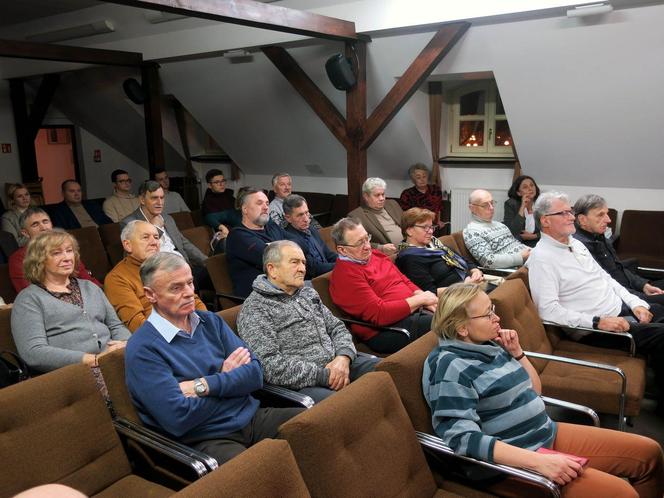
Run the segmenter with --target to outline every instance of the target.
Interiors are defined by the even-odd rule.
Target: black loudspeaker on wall
[[[356,85],[356,78],[352,68],[351,60],[345,57],[341,53],[337,53],[329,58],[326,63],[325,66],[328,77],[335,88],[339,90],[346,91],[352,88]]]
[[[141,105],[145,103],[146,99],[146,95],[144,90],[142,86],[136,79],[132,78],[127,78],[123,83],[123,88],[127,96],[130,100],[136,104]]]

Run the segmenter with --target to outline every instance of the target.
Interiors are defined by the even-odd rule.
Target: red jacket
[[[405,318],[411,314],[410,306],[405,300],[420,289],[401,273],[387,256],[374,249],[368,263],[364,265],[339,258],[336,263],[330,278],[330,294],[334,303],[345,312],[353,317],[376,325],[380,327],[391,325]],[[362,340],[370,339],[379,333],[376,329],[363,326],[353,325],[350,330]]]
[[[27,249],[27,245],[20,248],[9,257],[8,268],[11,281],[17,293],[30,285],[30,283],[25,278],[23,267],[23,263]],[[78,278],[91,281],[102,288],[102,284],[90,274],[81,260],[79,260],[78,273]]]

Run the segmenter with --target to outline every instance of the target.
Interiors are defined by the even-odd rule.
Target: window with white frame
[[[513,157],[512,138],[508,122],[499,92],[495,82],[491,79],[462,85],[448,93],[449,111],[449,125],[448,130],[449,156]]]

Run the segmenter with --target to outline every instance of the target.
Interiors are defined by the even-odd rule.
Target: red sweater
[[[411,315],[410,306],[405,300],[420,289],[401,273],[388,257],[377,250],[373,250],[371,257],[366,265],[338,259],[332,272],[330,280],[330,294],[334,303],[345,312],[355,318],[380,326],[386,326],[391,325]],[[351,331],[362,340],[370,339],[379,333],[376,329],[352,324]]]
[[[17,293],[30,285],[30,283],[25,278],[23,267],[23,261],[24,261],[27,249],[27,245],[16,250],[9,258],[8,267],[11,281]],[[78,278],[91,281],[102,288],[102,284],[97,279],[92,276],[80,259],[79,258],[78,274]]]

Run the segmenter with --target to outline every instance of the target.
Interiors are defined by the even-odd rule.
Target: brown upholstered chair
[[[472,490],[457,488],[459,495],[449,490],[448,483],[437,483],[390,376],[382,371],[367,374],[315,407],[293,418],[280,427],[280,436],[289,442],[309,491],[317,497],[358,496],[405,497],[426,497],[471,496]]]
[[[336,247],[333,240],[331,236],[332,226],[327,226],[329,227],[324,227],[319,230],[319,234],[326,245],[331,251],[336,252]]]
[[[95,227],[85,227],[81,228],[68,230],[77,240],[80,248],[80,257],[86,267],[98,281],[103,282],[106,275],[111,269],[106,251],[97,228]]]
[[[445,236],[438,238],[444,243],[454,250],[468,261],[473,263],[479,267],[484,273],[494,274],[496,275],[505,276],[513,272],[514,268],[489,268],[481,266],[477,260],[475,259],[467,248],[464,240],[462,231],[452,232],[449,236]]]
[[[169,214],[173,217],[177,227],[180,231],[186,230],[184,229],[194,228],[196,225],[190,212],[186,211],[178,212]]]
[[[124,250],[121,241],[121,227],[119,223],[114,223],[110,224],[102,225],[98,226],[98,231],[107,254],[111,266],[115,266],[124,256]]]
[[[0,296],[4,299],[5,303],[12,303],[16,296],[16,292],[11,282],[9,273],[9,269],[8,264],[0,264]]]
[[[183,236],[189,240],[193,244],[205,255],[208,256],[211,250],[210,243],[213,233],[210,227],[206,226],[198,226],[196,227],[187,228],[181,230]]]
[[[496,307],[496,312],[501,319],[501,327],[517,330],[521,343],[539,374],[542,381],[543,393],[549,396],[586,405],[601,413],[617,414],[619,418],[619,425],[622,430],[625,415],[630,416],[638,415],[645,388],[646,365],[643,359],[629,356],[611,349],[585,346],[583,350],[573,351],[560,350],[553,346],[546,333],[536,308],[521,279],[517,278],[506,281],[491,293],[490,297]]]
[[[192,210],[190,213],[194,226],[201,226],[205,225],[205,224],[203,220],[201,209],[196,209],[198,210]]]
[[[467,260],[477,264],[477,262],[467,248],[464,240],[462,231],[458,231],[450,234],[450,236],[454,241],[456,248],[457,252]]]
[[[243,302],[245,298],[233,295],[233,283],[230,277],[227,260],[225,254],[217,254],[206,259],[206,267],[214,287],[218,301],[223,309],[231,308]]]
[[[0,351],[8,351],[17,355],[17,351],[11,331],[11,316],[12,308],[0,309]]]
[[[664,268],[664,233],[660,230],[653,230],[653,227],[661,227],[664,223],[664,211],[624,210],[622,217],[620,232],[620,241],[618,247],[618,252],[620,259],[636,258],[641,266],[645,267]]]

